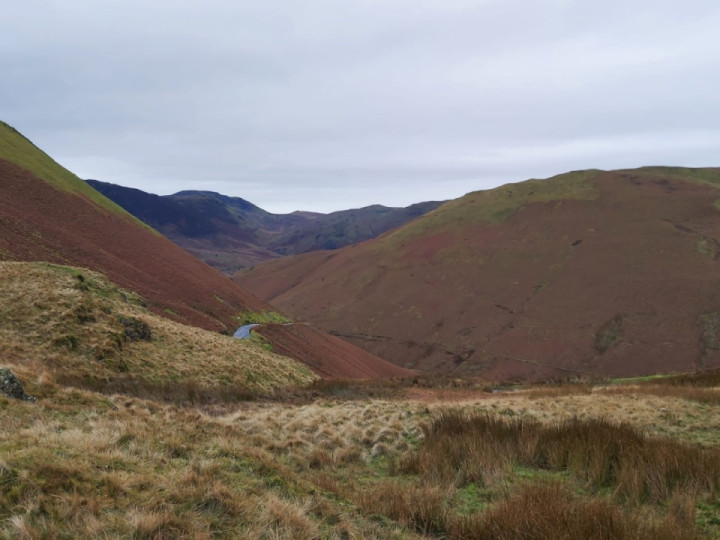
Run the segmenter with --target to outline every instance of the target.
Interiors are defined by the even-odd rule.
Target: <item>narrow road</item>
[[[237,329],[233,336],[234,337],[240,339],[249,339],[251,336],[251,330],[255,327],[260,325],[256,324],[248,324],[242,326]]]

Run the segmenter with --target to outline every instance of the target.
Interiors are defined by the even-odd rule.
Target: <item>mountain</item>
[[[238,325],[237,315],[247,312],[263,313],[274,308],[229,280],[135,218],[62,167],[9,125],[0,122],[0,261],[40,261],[85,268],[103,273],[115,284],[138,294],[145,299],[151,312],[178,322],[208,330],[230,332]],[[347,354],[341,358],[328,358],[327,340],[341,340],[329,336],[319,340],[320,332],[302,326],[299,330],[289,327],[273,333],[275,345],[290,350],[296,340],[295,333],[303,333],[306,346],[293,357],[310,365],[321,365],[325,376],[361,378],[407,374],[361,350],[342,342],[335,344]]]
[[[391,208],[378,205],[326,214],[299,211],[288,214],[272,214],[243,199],[206,191],[182,191],[173,195],[162,196],[95,180],[87,180],[88,184],[136,217],[154,228],[197,257],[227,274],[233,274],[237,269],[251,266],[272,258],[322,249],[333,249],[372,238],[401,225],[439,206],[441,202],[423,202],[404,208]]]
[[[574,172],[544,180],[532,180],[466,195],[376,239],[332,252],[317,252],[271,261],[236,276],[236,281],[293,316],[307,320],[378,355],[406,367],[449,373],[481,374],[496,379],[581,375],[620,376],[697,369],[720,365],[720,170],[649,167],[634,170]]]

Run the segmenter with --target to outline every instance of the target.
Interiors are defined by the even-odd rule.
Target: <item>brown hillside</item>
[[[81,195],[57,189],[29,172],[5,160],[0,160],[0,258],[4,260],[43,261],[84,267],[103,272],[115,283],[137,292],[150,302],[150,308],[154,311],[185,323],[212,330],[231,329],[234,324],[232,317],[240,310],[270,310],[269,305],[238,287],[214,270],[194,258],[165,238],[133,223],[123,215],[104,208]]]
[[[254,331],[269,339],[274,345],[274,352],[293,358],[303,358],[305,363],[316,373],[322,377],[331,378],[368,379],[412,376],[414,372],[385,361],[343,340],[303,324],[271,324],[256,328]]]
[[[635,375],[720,366],[720,241],[720,170],[648,168],[628,171],[574,173],[542,181],[535,180],[466,195],[393,232],[356,246],[273,261],[237,277],[238,282],[292,315],[309,321],[402,366],[424,370],[483,374],[493,378],[542,377],[586,373],[606,375]]]
[[[156,313],[184,323],[215,331],[233,330],[237,324],[233,317],[242,311],[267,311],[273,308],[158,234],[142,226],[130,216],[101,205],[82,194],[58,188],[9,161],[0,158],[0,260],[43,261],[82,267],[102,272],[118,285],[138,293],[150,303],[149,308]],[[391,372],[398,374],[405,373],[348,343],[336,367],[332,365],[333,358],[328,355],[327,339],[335,339],[303,326],[299,332],[303,334],[304,348],[296,348],[293,337],[286,346],[283,335],[273,338],[273,345],[284,351],[294,351],[292,357],[312,367],[322,366],[322,373],[331,373],[337,377],[359,377],[358,363],[369,362],[361,377],[379,377]],[[350,372],[344,370],[351,365]]]

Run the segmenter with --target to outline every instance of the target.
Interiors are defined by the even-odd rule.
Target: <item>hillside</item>
[[[401,225],[439,206],[440,202],[423,202],[404,208],[391,208],[378,205],[326,214],[299,211],[289,214],[272,214],[243,199],[205,191],[184,191],[168,196],[159,196],[134,189],[89,179],[88,184],[138,218],[154,228],[203,261],[227,274],[231,274],[240,268],[249,267],[272,258],[322,249],[333,249],[372,238]]]
[[[257,344],[174,322],[149,312],[138,295],[118,288],[100,274],[84,269],[40,263],[0,262],[0,345],[3,351],[3,365],[14,365],[19,374],[30,370],[60,382],[107,392],[114,391],[181,400],[201,396],[240,396],[292,385],[306,384],[317,378],[307,367],[289,358],[273,354]]]
[[[271,312],[274,308],[235,284],[216,270],[206,265],[126,212],[59,165],[11,127],[0,123],[0,261],[42,261],[85,268],[103,273],[114,283],[143,297],[151,312],[176,321],[208,330],[232,332],[238,324],[236,318],[240,312]],[[294,357],[305,363],[326,365],[325,373],[344,377],[344,360],[335,366],[327,365],[325,340],[315,349],[316,335],[308,330],[303,337],[307,345],[302,358]],[[407,373],[388,363],[372,359],[380,371],[369,370],[377,376]],[[371,358],[366,352],[345,344],[347,354],[357,360]],[[282,346],[285,338],[278,334],[278,346]]]
[[[0,177],[3,188],[0,194],[0,260],[45,261],[89,268],[104,273],[114,282],[143,296],[156,312],[172,316],[179,321],[214,330],[229,329],[234,324],[232,317],[240,310],[257,310],[269,309],[268,305],[230,282],[222,276],[147,227],[63,168],[12,128],[2,123],[0,131]]]
[[[717,279],[720,261],[720,169],[655,168],[620,171],[585,171],[503,186],[494,190],[471,193],[374,240],[332,252],[316,252],[266,263],[237,276],[236,281],[295,317],[309,321],[384,358],[406,367],[448,373],[480,374],[497,379],[578,375],[635,375],[720,366],[720,290]]]

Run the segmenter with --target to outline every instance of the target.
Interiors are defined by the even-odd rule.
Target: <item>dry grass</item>
[[[530,486],[547,475],[568,485],[557,493],[566,509],[556,515],[536,501],[535,518],[547,516],[546,530],[567,527],[561,516],[590,515],[587,531],[593,528],[594,519],[609,523],[607,535],[601,527],[595,538],[703,538],[703,533],[691,525],[696,507],[705,509],[696,519],[719,533],[713,514],[720,509],[716,496],[719,476],[718,449],[704,449],[686,442],[708,426],[697,413],[702,410],[711,416],[719,412],[694,401],[630,393],[618,397],[583,387],[575,391],[549,392],[519,392],[491,395],[481,392],[462,401],[363,400],[341,399],[302,404],[267,403],[247,406],[236,412],[214,419],[221,424],[242,430],[253,444],[266,449],[271,458],[287,463],[295,472],[307,471],[311,483],[352,502],[374,519],[389,518],[418,533],[459,538],[485,538],[499,513],[482,510],[497,507],[517,515],[517,506],[530,474]],[[668,407],[674,409],[675,438],[657,436],[667,424]],[[486,537],[521,538],[520,533],[504,531]],[[479,420],[482,428],[475,432],[466,425],[467,419]],[[622,425],[602,420],[609,416],[628,420]],[[569,528],[565,537],[570,538],[578,529]],[[579,491],[583,494],[571,496],[568,490]],[[540,534],[531,538],[554,538]]]
[[[531,398],[531,392],[517,392],[495,395],[491,397],[465,401],[483,411],[504,416],[529,418],[544,422],[567,419],[613,418],[628,423],[645,432],[656,435],[667,435],[683,440],[709,445],[720,445],[720,419],[716,405],[670,396],[657,396],[647,392],[642,388],[625,387],[618,391],[615,387],[597,387],[591,394],[584,393],[559,395],[555,397]],[[435,407],[442,407],[444,403],[437,403]]]
[[[649,523],[632,514],[624,513],[620,507],[602,500],[574,496],[568,488],[557,482],[548,483],[539,482],[523,486],[510,497],[486,513],[456,520],[450,527],[449,537],[463,539],[518,540],[533,538],[543,538],[560,540],[586,539],[591,540],[635,539],[640,540],[648,538],[674,540],[689,540],[699,538],[691,521],[670,517],[656,523]]]
[[[192,409],[183,409],[122,396],[106,397],[86,391],[61,389],[51,398],[40,399],[36,404],[5,400],[0,407],[0,456],[0,538],[78,537],[193,538],[225,537],[244,538],[342,538],[351,532],[361,538],[380,535],[377,525],[308,486],[307,481],[262,450],[247,442],[238,430],[229,429]]]
[[[586,483],[592,492],[611,487],[618,499],[635,502],[664,502],[679,493],[706,493],[714,499],[720,487],[720,449],[702,449],[667,438],[649,438],[628,424],[616,424],[601,419],[581,420],[575,419],[547,425],[529,420],[508,420],[483,414],[449,410],[424,427],[425,435],[423,448],[409,454],[398,467],[403,473],[419,474],[431,483],[461,487],[471,483],[485,485],[510,472],[516,465],[556,471],[567,471]]]
[[[4,350],[4,362],[15,367],[20,372],[45,372],[59,382],[105,392],[123,392],[141,396],[194,402],[221,399],[233,401],[278,387],[308,383],[317,378],[304,366],[292,360],[268,352],[254,344],[175,323],[147,311],[137,296],[117,288],[100,275],[86,270],[35,263],[16,263],[0,262],[0,342]],[[137,330],[149,330],[145,336]]]
[[[720,388],[714,387],[707,387],[687,385],[659,384],[640,384],[636,385],[622,385],[604,388],[603,392],[608,394],[617,395],[632,395],[643,394],[664,397],[678,398],[684,400],[695,401],[701,403],[715,405],[720,405]]]
[[[94,536],[151,538],[202,537],[275,538],[412,538],[418,535],[458,538],[692,538],[716,535],[720,530],[713,516],[720,508],[712,492],[717,489],[716,451],[650,435],[648,411],[662,397],[578,393],[560,398],[478,394],[475,399],[450,403],[403,400],[319,400],[313,403],[245,402],[226,414],[206,414],[193,407],[182,408],[126,396],[107,396],[57,385],[55,392],[33,404],[0,399],[0,537]],[[639,408],[633,427],[601,422],[606,398],[628,411]],[[586,407],[590,398],[600,398],[587,412],[596,419],[572,420],[567,409]],[[630,458],[623,457],[626,448],[635,449]],[[559,398],[558,410],[550,406]]]
[[[297,406],[277,404],[268,404],[244,407],[236,413],[217,418],[216,422],[239,429],[252,443],[288,460],[299,469],[321,469],[354,464],[364,464],[376,458],[393,456],[410,448],[411,441],[416,440],[420,433],[417,423],[412,421],[412,416],[420,414],[416,406],[403,406],[401,402],[374,401],[368,402],[344,401],[340,402],[321,402]]]

